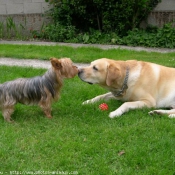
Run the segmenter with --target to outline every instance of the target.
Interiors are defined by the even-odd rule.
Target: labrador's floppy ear
[[[50,58],[51,63],[54,68],[57,69],[61,69],[62,67],[61,63],[58,59],[54,58]]]
[[[111,87],[114,87],[118,85],[116,84],[120,84],[118,82],[121,77],[121,72],[119,68],[112,64],[111,63],[108,67],[107,71],[106,84]]]

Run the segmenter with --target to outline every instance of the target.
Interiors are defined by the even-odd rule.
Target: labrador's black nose
[[[78,70],[78,74],[79,76],[82,72],[83,74],[83,69],[79,68]]]

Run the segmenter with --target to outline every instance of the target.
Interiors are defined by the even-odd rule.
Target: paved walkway
[[[109,45],[91,44],[80,44],[66,43],[48,42],[30,41],[8,41],[0,40],[0,44],[5,44],[26,45],[48,45],[53,46],[57,45],[68,46],[77,48],[78,47],[95,47],[107,50],[108,49],[123,49],[139,51],[154,52],[164,53],[175,52],[175,49],[163,49],[153,48],[135,47],[123,46],[113,45]],[[0,60],[0,65],[5,65],[12,66],[17,65],[15,66],[29,67],[40,68],[44,68],[48,69],[50,66],[50,65],[49,61],[28,59],[25,59],[25,61],[22,59],[4,58],[1,57]],[[77,63],[75,64],[79,67],[83,66],[87,66],[87,64]]]
[[[27,59],[20,59],[8,58],[4,58],[0,57],[0,65],[16,66],[25,67],[41,68],[47,69],[51,67],[50,61],[43,60]],[[79,63],[75,63],[76,66],[79,67],[84,67],[88,65],[88,64]]]

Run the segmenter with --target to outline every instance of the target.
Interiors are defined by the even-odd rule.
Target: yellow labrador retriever
[[[93,103],[102,100],[106,100],[113,99],[125,101],[121,106],[114,111],[109,114],[109,117],[112,118],[120,116],[131,109],[134,109],[146,107],[151,108],[151,107],[158,108],[170,108],[170,110],[154,110],[149,112],[150,115],[155,113],[160,114],[168,114],[168,117],[173,118],[175,117],[175,69],[147,62],[133,60],[125,61],[117,61],[103,58],[93,61],[90,66],[79,69],[78,75],[80,79],[88,83],[93,84],[97,84],[109,90],[110,92],[96,97],[86,101],[82,103],[84,104]]]

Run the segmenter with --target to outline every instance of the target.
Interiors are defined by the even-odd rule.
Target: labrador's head
[[[120,81],[122,74],[121,76],[121,71],[120,64],[116,61],[104,58],[96,60],[92,62],[91,62],[90,66],[82,68],[79,69],[79,71],[78,75],[81,80],[86,82],[90,84],[98,84],[104,86],[115,87]]]

